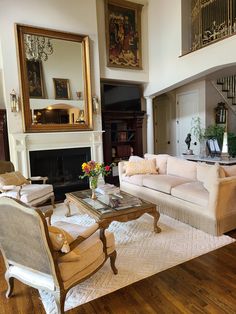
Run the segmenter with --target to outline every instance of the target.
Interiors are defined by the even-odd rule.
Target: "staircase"
[[[232,75],[232,76],[225,77],[217,79],[217,81],[211,81],[212,84],[222,97],[229,108],[236,114],[236,75]]]

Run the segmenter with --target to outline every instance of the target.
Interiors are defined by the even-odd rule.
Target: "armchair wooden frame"
[[[47,223],[45,217],[39,209],[34,210],[25,204],[17,200],[6,197],[0,198],[0,219],[5,226],[0,230],[0,244],[6,268],[5,278],[8,285],[8,289],[5,296],[9,298],[13,295],[14,281],[15,278],[28,285],[37,289],[43,289],[48,291],[54,296],[57,308],[59,314],[64,313],[64,305],[67,292],[74,286],[90,277],[102,267],[108,258],[110,258],[110,264],[114,274],[118,274],[115,265],[116,253],[114,249],[112,253],[107,254],[106,243],[106,239],[104,235],[104,229],[100,229],[100,238],[103,244],[103,250],[105,257],[103,262],[97,268],[81,279],[71,283],[63,282],[57,260],[61,254],[54,251],[50,240]],[[20,231],[25,233],[26,242],[29,236],[31,249],[26,243],[19,243],[12,233]],[[87,239],[79,237],[71,245],[71,249]],[[25,219],[27,226],[27,221],[31,222],[31,229],[26,229],[19,222]],[[36,259],[32,254],[32,246],[36,255]],[[15,229],[14,232],[10,229],[13,224]],[[37,230],[37,237],[33,236]],[[8,213],[11,212],[11,218]],[[24,248],[24,254],[21,253]],[[32,278],[34,278],[33,282],[32,284]]]

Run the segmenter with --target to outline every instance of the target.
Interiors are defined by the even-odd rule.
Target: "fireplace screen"
[[[48,183],[53,184],[56,200],[61,200],[65,198],[65,193],[88,188],[88,180],[83,179],[83,180],[78,177],[83,174],[81,168],[82,163],[91,159],[90,148],[78,148],[66,149],[52,150],[34,151],[30,151],[30,162],[31,176],[46,176],[49,178]]]

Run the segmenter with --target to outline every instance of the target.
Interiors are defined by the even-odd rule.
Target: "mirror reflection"
[[[32,124],[45,124],[50,123],[65,124],[84,123],[84,119],[81,119],[81,110],[84,110],[83,90],[84,88],[83,82],[82,57],[82,47],[81,43],[68,41],[59,39],[52,39],[42,36],[32,36],[26,33],[24,36],[27,70],[27,74],[30,102],[30,108],[32,116]]]
[[[92,125],[91,116],[91,93],[89,65],[88,37],[79,35],[17,25],[18,33],[18,43],[20,50],[20,65],[23,93],[24,117],[26,130],[35,131],[39,129],[53,131],[64,127],[69,130],[73,130],[78,128],[87,129],[91,129]]]

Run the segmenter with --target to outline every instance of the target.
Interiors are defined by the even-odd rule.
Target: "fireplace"
[[[58,149],[47,150],[43,150],[31,151],[29,153],[31,176],[39,176],[39,175],[48,177],[48,183],[52,184],[54,188],[55,197],[57,201],[65,199],[65,193],[88,188],[88,180],[78,178],[82,173],[81,167],[82,163],[91,159],[91,154],[90,147],[84,147],[80,148]]]

